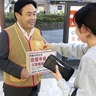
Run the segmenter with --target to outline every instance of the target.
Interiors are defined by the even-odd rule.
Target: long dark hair
[[[91,30],[94,35],[96,35],[96,3],[90,3],[80,9],[76,12],[73,19],[74,21],[72,22],[76,22],[77,26],[79,27],[77,28],[81,28],[82,24],[83,24]]]

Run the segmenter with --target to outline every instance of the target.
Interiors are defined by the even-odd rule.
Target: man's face
[[[34,26],[36,22],[36,8],[31,4],[29,4],[27,5],[22,8],[21,15],[18,13],[15,14],[17,19],[17,20],[21,26],[25,31],[30,32],[30,31]]]

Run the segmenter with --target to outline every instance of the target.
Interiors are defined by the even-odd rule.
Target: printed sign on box
[[[32,51],[30,52],[26,52],[26,65],[27,71],[28,71],[30,75],[42,74],[47,73],[50,71],[44,67],[43,66],[44,63],[48,56],[52,54],[56,56],[56,52],[52,51]]]

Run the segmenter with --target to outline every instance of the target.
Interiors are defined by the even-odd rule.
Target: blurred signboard
[[[78,10],[83,6],[70,6],[70,11],[69,15],[70,13],[69,18],[69,30],[68,39],[68,43],[83,43],[81,41],[76,34],[75,29],[75,27],[73,21],[73,17],[77,10]]]
[[[50,0],[47,0],[47,2],[50,2]]]

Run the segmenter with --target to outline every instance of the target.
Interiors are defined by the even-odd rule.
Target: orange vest
[[[44,42],[40,34],[40,31],[36,28],[34,28],[34,32],[31,37],[29,42],[24,36],[20,29],[17,25],[18,24],[15,24],[5,29],[9,37],[9,57],[8,57],[10,61],[15,62],[16,64],[21,66],[24,67],[26,66],[26,55],[23,49],[17,34],[18,33],[23,45],[26,52],[30,51],[33,50],[31,51],[39,50],[43,47],[41,46],[44,45]],[[31,77],[30,77],[27,79],[19,79],[14,77],[10,75],[5,72],[4,73],[4,82],[9,85],[20,87],[29,86],[27,87],[34,86],[35,86],[40,82],[41,78],[42,75],[38,74],[40,75],[35,75]],[[37,41],[39,44],[38,46],[36,43]]]

